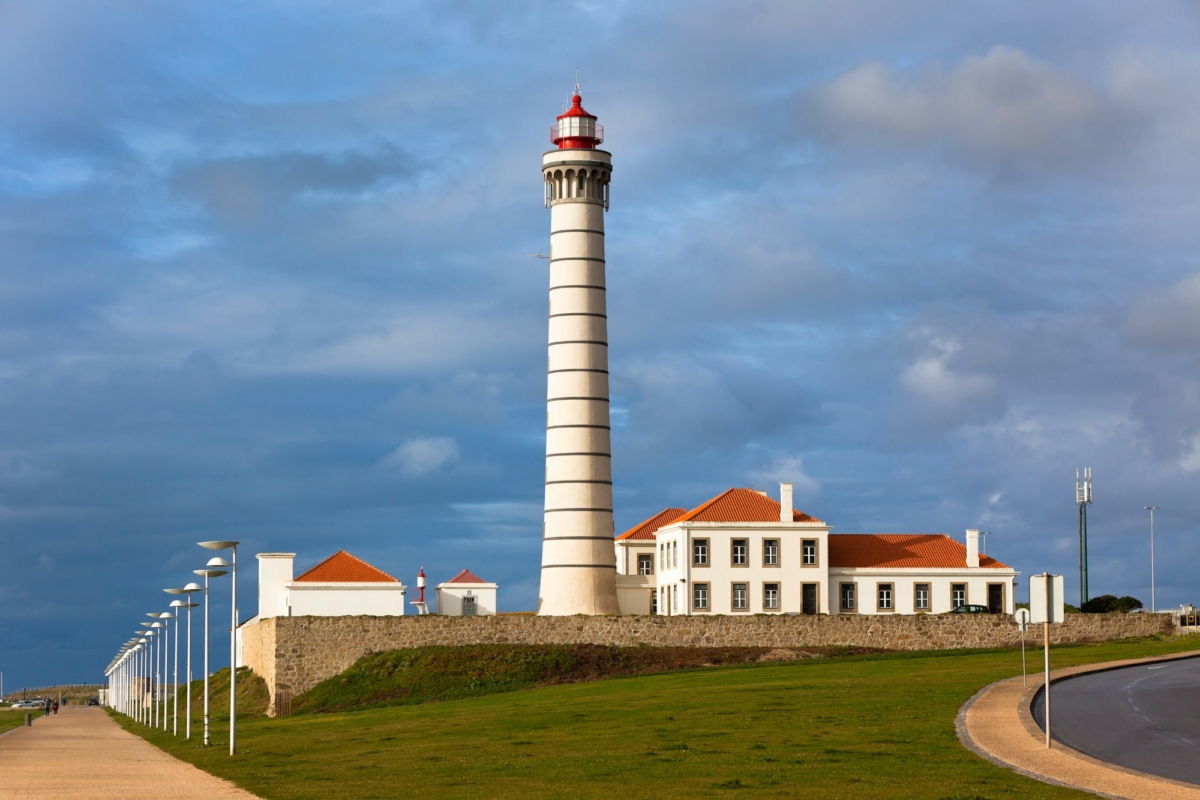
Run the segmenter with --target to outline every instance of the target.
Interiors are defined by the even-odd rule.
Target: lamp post
[[[178,689],[179,667],[179,647],[180,627],[179,620],[180,610],[188,605],[185,601],[176,599],[169,604],[175,611],[176,619],[174,649],[174,669],[172,677],[173,687],[173,735],[178,737],[178,707],[179,693]],[[177,590],[166,590],[172,593],[183,593],[182,589]]]
[[[142,631],[142,657],[138,666],[138,722],[146,725],[146,683],[149,679],[150,654],[153,649],[150,644],[154,638],[154,631]],[[142,622],[143,625],[149,625],[151,622]]]
[[[170,674],[171,661],[170,656],[170,621],[175,618],[171,612],[163,612],[159,615],[164,624],[165,642],[167,648],[164,652],[164,686]],[[171,684],[173,693],[177,693],[178,661],[178,625],[175,629],[175,674]],[[168,696],[164,693],[162,703],[162,728],[165,732],[168,728]],[[176,728],[177,726],[177,700],[176,702]]]
[[[1143,509],[1150,511],[1150,533],[1151,555],[1151,568],[1152,612],[1156,612],[1155,581],[1155,567],[1154,544],[1154,512],[1160,507],[1151,506],[1147,506]]]
[[[203,590],[199,584],[193,582],[187,584],[184,589],[188,596],[187,608],[188,612],[187,661],[186,722],[186,734],[185,738],[190,740],[191,732],[191,691],[192,683],[191,628],[191,609],[200,605],[192,601],[192,593]]]
[[[140,623],[150,629],[144,632],[148,641],[147,652],[144,658],[145,676],[149,691],[149,706],[145,708],[143,723],[152,726],[154,722],[154,676],[157,663],[157,652],[155,636],[156,632],[153,628],[154,623]],[[143,694],[143,706],[145,706],[145,698]]]
[[[205,541],[197,544],[201,547],[212,550],[231,550],[231,559],[230,563],[232,592],[231,597],[230,662],[230,734],[229,743],[231,757],[236,751],[236,671],[237,667],[236,646],[236,639],[238,623],[236,568],[236,556],[238,541]],[[223,559],[211,559],[209,565],[214,567],[214,562],[221,561],[221,566],[225,565]]]
[[[204,728],[203,743],[206,747],[211,745],[210,733],[209,692],[209,579],[229,574],[225,570],[212,568],[211,566],[200,570],[194,570],[194,573],[205,577],[204,592],[204,692],[203,714]]]
[[[154,635],[152,645],[154,649],[153,656],[151,691],[151,712],[149,719],[151,726],[157,728],[159,723],[159,696],[162,692],[162,674],[160,670],[160,664],[164,651],[162,633],[162,622],[156,621],[150,624]],[[157,613],[151,616],[158,617]]]

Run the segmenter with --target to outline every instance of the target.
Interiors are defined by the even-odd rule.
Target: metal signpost
[[[1014,615],[1018,628],[1021,634],[1022,663],[1023,677],[1023,686],[1027,687],[1027,676],[1025,646],[1025,633],[1027,630],[1030,618],[1030,612],[1026,609],[1018,609]]]
[[[1043,687],[1045,707],[1045,741],[1047,750],[1051,748],[1051,705],[1049,643],[1049,624],[1061,624],[1064,620],[1063,579],[1062,575],[1043,574],[1030,576],[1030,622],[1044,624],[1044,683]]]

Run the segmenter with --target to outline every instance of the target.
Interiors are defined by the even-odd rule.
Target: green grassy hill
[[[340,675],[327,680],[292,701],[291,713],[357,710],[388,705],[407,705],[485,695],[541,686],[592,681],[607,678],[769,661],[838,657],[881,652],[875,649],[822,647],[797,650],[758,648],[621,647],[590,645],[526,645],[494,644],[456,647],[435,646],[373,654],[365,657]]]
[[[171,753],[266,798],[392,798],[413,793],[427,798],[669,798],[725,796],[953,800],[1086,797],[1083,793],[1040,783],[982,760],[958,744],[953,725],[958,708],[983,685],[1021,672],[1019,650],[980,652],[909,653],[754,664],[558,685],[425,704],[378,707],[369,710],[248,719],[239,727],[240,752],[232,759],[223,747],[226,732],[217,726],[214,747],[206,748],[122,722]],[[1196,649],[1198,640],[1173,638],[1054,648],[1054,667]]]

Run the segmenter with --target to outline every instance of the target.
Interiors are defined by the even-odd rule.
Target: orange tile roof
[[[679,517],[677,521],[709,522],[778,522],[780,517],[780,503],[750,488],[732,488]],[[797,510],[793,510],[793,522],[811,522],[821,524],[820,520]]]
[[[831,534],[828,539],[830,568],[966,568],[966,549],[965,545],[943,534]],[[980,566],[986,568],[1009,569],[1006,565],[988,556],[980,555]]]
[[[686,513],[686,508],[667,508],[617,537],[616,541],[627,540],[654,540],[656,531]]]
[[[482,584],[487,582],[472,573],[467,569],[463,569],[462,571],[448,581],[446,583],[459,583]]]
[[[399,582],[395,578],[343,550],[340,550],[294,579],[297,582],[350,583],[359,582]]]

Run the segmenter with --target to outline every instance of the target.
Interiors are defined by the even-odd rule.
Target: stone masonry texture
[[[388,617],[276,617],[243,627],[243,663],[265,679],[271,695],[270,714],[275,714],[277,695],[294,696],[341,672],[369,653],[434,645],[450,646],[488,643],[633,645],[714,647],[733,646],[796,648],[823,646],[852,646],[902,650],[958,649],[1014,646],[1020,644],[1020,633],[1009,615],[971,615],[703,616],[582,616],[563,617],[512,615],[466,617],[422,616]],[[1133,614],[1070,614],[1063,624],[1051,626],[1051,643],[1073,643],[1143,636],[1173,631],[1170,615],[1137,613]],[[1034,647],[1042,638],[1041,626],[1031,626],[1026,639]]]

